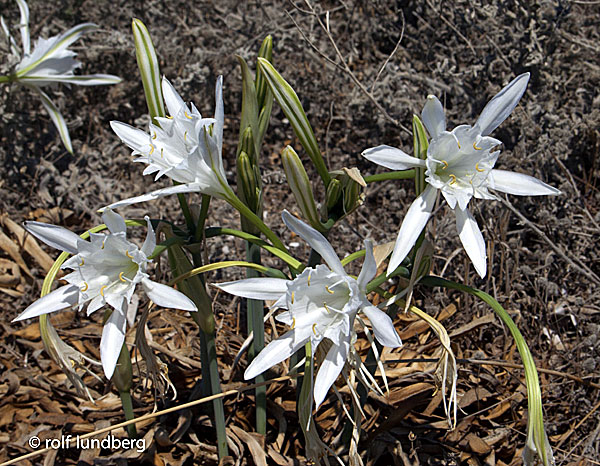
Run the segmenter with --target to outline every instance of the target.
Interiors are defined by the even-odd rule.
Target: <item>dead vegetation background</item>
[[[25,88],[0,87],[0,212],[0,302],[2,307],[0,361],[0,462],[28,452],[28,437],[57,438],[63,433],[86,433],[122,420],[118,396],[104,381],[85,376],[97,403],[79,399],[42,347],[36,323],[10,324],[19,311],[38,297],[42,279],[55,253],[45,256],[24,238],[18,224],[27,219],[49,221],[82,231],[99,222],[97,207],[151,189],[152,181],[131,163],[129,151],[109,129],[110,119],[144,127],[146,107],[136,66],[130,26],[132,17],[141,18],[151,31],[164,73],[185,98],[212,115],[215,77],[223,73],[226,119],[224,157],[232,185],[241,91],[235,53],[251,61],[266,34],[274,35],[274,63],[299,94],[332,169],[355,165],[365,174],[377,169],[358,155],[366,148],[385,143],[412,151],[412,137],[405,129],[431,92],[445,104],[449,126],[474,122],[486,102],[509,80],[527,70],[532,80],[517,110],[493,135],[505,143],[497,166],[533,175],[562,190],[560,198],[509,198],[502,203],[474,201],[475,215],[487,241],[491,268],[486,281],[478,280],[456,238],[453,216],[441,207],[428,231],[437,251],[433,272],[480,287],[495,296],[514,317],[530,345],[539,368],[556,371],[541,373],[546,423],[558,464],[597,464],[600,459],[599,364],[600,346],[598,161],[599,155],[600,3],[593,1],[346,1],[313,3],[322,20],[329,10],[332,35],[344,60],[344,66],[306,3],[276,1],[78,1],[30,2],[32,37],[53,35],[83,21],[96,22],[102,29],[77,44],[85,71],[118,74],[125,80],[118,86],[53,90],[68,121],[76,156],[66,154],[49,119]],[[433,396],[432,362],[390,363],[390,398],[370,398],[363,426],[362,455],[366,464],[519,464],[526,428],[524,375],[511,337],[485,306],[458,294],[428,291],[415,297],[419,305],[447,325],[458,358],[470,360],[459,364],[459,424],[453,432],[445,430],[439,396]],[[138,428],[148,441],[146,453],[85,450],[56,451],[25,464],[214,464],[216,458],[212,428],[205,407],[167,415]],[[265,439],[252,435],[252,395],[226,398],[233,464],[304,464],[301,436],[298,431],[292,382],[268,387],[270,431]],[[201,375],[196,329],[182,314],[154,311],[148,321],[154,351],[167,366],[178,395],[158,400],[158,408],[187,402]],[[341,254],[354,251],[366,236],[379,243],[392,240],[415,191],[410,182],[389,182],[368,186],[365,205],[330,236]],[[288,142],[301,149],[276,105],[261,162],[264,174],[267,223],[289,240],[278,215],[282,208],[294,209],[279,160],[279,152]],[[231,372],[231,363],[245,336],[245,321],[239,301],[215,294],[223,389],[242,387],[241,371]],[[421,323],[401,315],[395,324],[406,346],[383,356],[389,359],[432,358],[439,347],[434,335]],[[97,359],[101,323],[66,311],[51,318],[63,339]],[[344,420],[333,396],[316,415],[324,442],[339,446]],[[173,217],[178,212],[174,198],[126,210],[129,216]],[[243,244],[228,239],[208,242],[210,261],[240,256]],[[210,224],[237,226],[239,220],[225,204],[213,201]],[[136,414],[150,413],[155,403],[140,376],[135,394]],[[19,12],[13,1],[1,0],[2,13],[13,25]],[[241,276],[233,271],[210,276],[211,282]],[[475,363],[471,360],[489,359],[509,365]],[[265,447],[266,457],[258,454],[254,441]],[[295,249],[301,259],[306,252],[302,244]]]

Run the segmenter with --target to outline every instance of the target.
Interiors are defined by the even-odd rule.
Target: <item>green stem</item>
[[[10,76],[0,76],[0,84],[4,83],[11,82],[13,81],[13,77],[9,75]]]
[[[409,169],[409,170],[386,172],[368,176],[364,177],[364,180],[367,184],[380,181],[392,180],[409,179],[413,179],[415,176],[415,169]]]
[[[211,198],[211,196],[203,194],[202,199],[201,208],[195,232],[195,241],[199,243],[203,240],[203,236],[206,219],[208,214],[208,210]]]
[[[119,392],[126,421],[133,420],[135,416],[133,410],[131,393],[132,379],[132,370],[130,354],[125,343],[123,343],[112,379],[111,380]],[[135,424],[130,424],[127,428],[128,434],[130,438],[137,438],[137,433]]]

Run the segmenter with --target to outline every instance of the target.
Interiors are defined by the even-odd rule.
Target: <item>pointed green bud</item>
[[[250,159],[252,164],[255,164],[254,149],[255,148],[253,134],[251,127],[247,127],[242,133],[240,140],[240,152],[245,152]]]
[[[258,108],[262,109],[265,105],[268,90],[268,86],[262,73],[258,67],[256,75],[255,86],[257,96]],[[269,35],[263,40],[257,56],[265,59],[270,62],[272,62],[273,43],[272,35]],[[270,97],[272,101],[272,94]]]
[[[300,159],[296,152],[289,145],[282,151],[282,161],[288,184],[295,198],[299,208],[304,218],[317,230],[324,232],[318,213],[308,176]]]
[[[155,124],[157,124],[155,117],[163,117],[166,115],[164,105],[161,86],[161,80],[159,66],[157,56],[148,30],[142,21],[133,18],[132,25],[137,61],[141,76],[149,112]]]
[[[344,190],[344,213],[347,214],[351,212],[359,205],[361,191],[361,187],[358,183],[351,179],[349,179],[347,184]]]
[[[417,115],[413,115],[413,123],[412,123],[414,143],[414,157],[424,160],[428,157],[427,156],[428,143],[427,136],[424,126],[420,119]],[[425,168],[416,168],[415,179],[415,187],[418,196],[425,188]]]
[[[333,178],[327,188],[326,197],[327,212],[331,212],[335,207],[339,200],[342,195],[342,184],[339,179]]]
[[[244,132],[247,128],[251,128],[253,134],[259,135],[258,121],[259,115],[259,110],[253,76],[246,62],[241,56],[236,56],[240,65],[242,76],[242,106],[240,128],[240,144]],[[254,142],[254,150],[252,151],[258,159],[259,148],[256,140]],[[238,145],[238,154],[241,150],[240,145]],[[245,151],[249,154],[251,152]]]
[[[238,190],[238,196],[253,212],[256,205],[256,197],[257,187],[256,183],[255,172],[250,158],[244,150],[239,155],[236,162]]]

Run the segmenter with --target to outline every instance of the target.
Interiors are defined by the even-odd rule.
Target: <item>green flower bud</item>
[[[327,213],[332,212],[342,195],[342,183],[337,178],[333,178],[327,188],[326,198]]]

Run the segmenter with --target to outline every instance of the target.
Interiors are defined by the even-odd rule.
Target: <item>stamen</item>
[[[291,293],[291,304],[294,304],[295,294],[295,293],[293,290]]]
[[[482,148],[477,146],[475,141],[474,143],[473,141],[473,148],[476,150],[482,150]]]
[[[296,319],[294,318],[292,318],[292,324],[291,329],[293,330],[295,328],[296,324]]]
[[[330,290],[330,288],[326,285],[325,287],[327,292],[331,294],[334,294],[334,292]]]
[[[187,142],[187,131],[185,131],[184,134],[184,142]]]
[[[151,138],[154,140],[157,138],[157,135],[158,134],[154,133]]]
[[[100,290],[100,295],[104,297],[104,289],[107,288],[107,285],[105,285],[101,287]]]
[[[457,142],[458,148],[460,151],[461,147],[460,143],[457,138]]]
[[[150,155],[152,155],[155,149],[155,146],[152,144],[150,144],[151,148],[149,154]]]
[[[87,291],[89,287],[89,284],[86,282],[84,282],[84,284],[85,286],[79,291],[83,292]]]
[[[326,303],[324,302],[323,301],[323,305],[328,313],[332,313],[331,312]]]
[[[194,119],[186,112],[188,111],[184,111],[184,113],[185,117],[189,119]]]
[[[123,282],[127,282],[126,281],[123,277],[124,272],[120,272],[119,275],[119,280]]]
[[[308,277],[307,282],[307,286],[310,286],[311,274],[309,274]]]
[[[129,251],[126,251],[125,255],[129,258],[133,260],[133,256],[130,255]]]
[[[316,333],[316,327],[317,323],[314,323],[312,326],[312,330],[316,337],[317,334]]]
[[[85,258],[81,257],[81,263],[79,265],[80,267],[84,265],[84,259]]]
[[[161,148],[161,155],[160,153],[161,158],[164,158],[164,148]]]
[[[443,165],[442,170],[443,170],[447,169],[449,165],[447,161],[443,160],[441,160],[441,162]]]
[[[457,180],[455,175],[451,174],[449,176],[451,179],[450,185],[458,183],[457,182]]]
[[[105,243],[106,239],[104,239],[102,243],[101,249],[104,249],[105,247]]]
[[[173,116],[168,116],[165,118],[169,119],[173,119]]]
[[[475,167],[478,172],[483,172],[486,170],[479,168],[479,163],[476,163]]]

